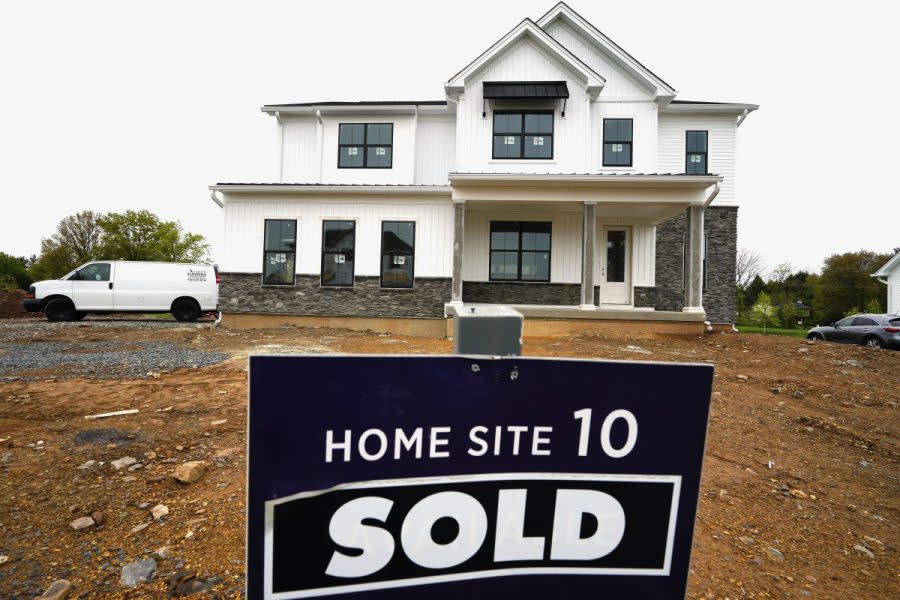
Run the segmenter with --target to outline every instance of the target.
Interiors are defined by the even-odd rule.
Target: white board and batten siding
[[[390,199],[381,196],[364,200],[358,198],[295,199],[274,195],[244,196],[230,200],[225,194],[224,213],[225,238],[229,241],[219,267],[222,272],[260,273],[262,268],[264,220],[269,219],[297,219],[297,243],[296,273],[318,275],[321,267],[322,221],[330,219],[356,221],[355,274],[361,276],[376,276],[380,275],[381,223],[387,220],[415,221],[416,225],[415,244],[415,277],[450,277],[452,272],[453,207],[448,199],[430,197]]]
[[[708,172],[725,176],[715,201],[716,205],[736,204],[735,182],[736,172],[735,168],[737,123],[735,115],[693,115],[660,113],[658,123],[658,154],[657,165],[660,172],[685,173],[686,147],[686,130],[708,130]]]
[[[887,295],[887,305],[889,314],[893,314],[900,315],[900,266],[896,266],[887,279],[888,284]]]

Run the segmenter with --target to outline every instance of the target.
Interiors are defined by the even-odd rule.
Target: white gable
[[[606,79],[606,83],[599,97],[601,99],[609,98],[635,100],[653,100],[656,95],[656,89],[648,83],[646,79],[640,78],[625,69],[598,45],[589,40],[571,25],[561,19],[557,19],[544,30],[558,41],[595,71]]]
[[[476,90],[470,89],[475,85],[479,86],[477,91],[480,95],[480,84],[485,81],[569,81],[570,94],[580,87],[583,88],[578,76],[563,63],[557,60],[555,56],[544,51],[533,42],[526,38],[515,43],[508,48],[466,81],[467,92],[471,94]]]

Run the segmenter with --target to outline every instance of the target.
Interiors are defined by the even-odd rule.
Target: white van
[[[59,279],[36,282],[30,287],[28,296],[22,303],[29,312],[43,311],[49,321],[69,321],[80,320],[88,313],[121,312],[171,312],[178,321],[193,321],[203,313],[217,310],[219,275],[217,268],[213,265],[156,262],[94,261],[81,266]]]

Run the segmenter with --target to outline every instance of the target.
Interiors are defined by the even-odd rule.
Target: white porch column
[[[704,312],[702,294],[702,264],[704,240],[704,207],[691,205],[686,211],[684,288],[685,292],[685,305],[682,312]]]
[[[584,202],[583,207],[582,271],[581,286],[581,309],[587,309],[597,308],[594,302],[594,270],[596,227],[596,202]]]
[[[464,235],[465,205],[464,201],[458,201],[454,200],[453,204],[454,210],[453,256],[451,291],[451,303],[456,304],[462,304],[462,296],[463,284],[462,279]]]

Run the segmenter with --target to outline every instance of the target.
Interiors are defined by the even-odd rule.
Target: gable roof
[[[445,84],[445,90],[449,95],[454,92],[461,91],[467,78],[480,70],[508,47],[526,38],[535,41],[539,46],[580,76],[592,96],[596,96],[605,84],[605,79],[537,25],[534,21],[526,18],[475,59],[454,75]]]
[[[898,252],[881,267],[877,271],[870,276],[875,277],[886,277],[890,275],[892,271],[900,265],[900,252]]]
[[[568,23],[573,25],[610,56],[628,70],[657,90],[657,96],[674,97],[677,93],[674,88],[600,31],[596,27],[575,11],[564,2],[560,2],[537,20],[537,26],[545,28],[558,19],[563,19]]]

